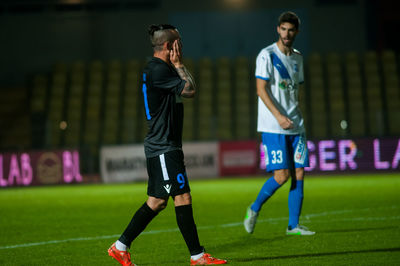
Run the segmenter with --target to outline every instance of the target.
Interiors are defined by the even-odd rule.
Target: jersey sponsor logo
[[[168,184],[164,186],[164,188],[167,192],[169,194],[172,187],[172,185]]]
[[[299,139],[299,141],[296,147],[295,156],[295,162],[300,164],[304,164],[304,163],[306,156],[306,144],[304,138],[305,137],[300,136]]]

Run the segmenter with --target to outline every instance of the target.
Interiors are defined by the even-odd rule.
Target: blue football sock
[[[290,190],[288,199],[289,213],[289,222],[288,226],[290,230],[298,226],[302,206],[303,198],[303,188],[304,184],[303,180],[296,180],[296,182],[291,184],[293,185],[292,186]]]
[[[257,197],[256,201],[252,204],[251,209],[256,212],[259,212],[262,206],[274,193],[281,185],[278,184],[274,178],[275,177],[271,177],[265,182]]]

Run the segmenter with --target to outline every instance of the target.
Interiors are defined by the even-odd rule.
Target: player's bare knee
[[[175,196],[174,198],[174,202],[175,206],[177,206],[188,205],[192,203],[191,193],[184,193],[184,194]]]
[[[274,173],[274,177],[276,181],[278,184],[283,185],[289,179],[290,175],[290,171],[287,169],[283,169],[281,170],[276,170]]]
[[[289,175],[285,176],[287,175],[283,176],[281,176],[277,182],[278,183],[281,185],[285,184],[289,178]]]
[[[163,210],[167,207],[168,201],[166,199],[150,197],[147,202],[147,205],[153,210],[157,212],[159,212]]]
[[[304,180],[305,173],[304,168],[296,168],[296,180]]]
[[[167,207],[167,201],[165,200],[164,202],[160,202],[158,206],[158,211],[162,211],[163,210]]]

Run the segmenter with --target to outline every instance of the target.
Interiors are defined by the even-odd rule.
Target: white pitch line
[[[86,241],[95,240],[116,238],[120,236],[118,233],[114,235],[110,235],[90,237],[86,237],[72,238],[60,240],[54,240],[38,242],[28,243],[4,246],[0,246],[0,250],[11,249],[44,245],[80,241]],[[335,214],[341,214],[353,212],[358,211],[366,211],[371,209],[366,208],[365,209],[351,210],[340,210],[336,211],[326,212],[304,215],[305,220],[307,220],[314,217],[318,217]],[[351,218],[335,219],[335,221],[351,221],[362,220],[366,221],[377,220],[400,219],[400,216],[393,216],[391,217],[363,217]],[[198,229],[201,230],[207,229],[211,229],[219,227],[225,228],[230,227],[242,226],[244,222],[238,222],[234,223],[229,223],[220,225],[206,226],[199,226]],[[175,232],[180,230],[176,228],[171,229],[155,230],[144,232],[141,234],[156,234],[170,232]],[[289,219],[286,217],[281,217],[277,218],[259,219],[258,223],[268,222],[273,223],[284,220]],[[392,206],[392,208],[397,208],[397,206]]]
[[[395,220],[400,220],[400,216],[387,216],[385,217],[360,217],[350,218],[346,218],[332,219],[328,221],[330,222],[340,222],[357,221],[378,221]],[[321,222],[319,221],[318,221],[319,223]]]
[[[39,242],[29,243],[13,245],[5,246],[0,247],[0,249],[11,249],[25,247],[37,246],[41,245],[54,244],[63,243],[73,241],[83,241],[92,240],[105,239],[117,237],[120,235],[109,235],[107,236],[88,237],[74,238],[67,239],[61,240],[55,240]]]

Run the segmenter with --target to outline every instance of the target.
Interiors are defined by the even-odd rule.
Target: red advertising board
[[[259,153],[257,149],[258,145],[257,141],[234,141],[228,142],[220,142],[219,145],[220,176],[235,175],[252,175],[257,173],[258,169]]]
[[[0,187],[26,186],[52,184],[73,183],[82,182],[82,178],[79,167],[79,152],[75,150],[60,150],[56,151],[40,151],[26,152],[4,153],[0,153]]]

